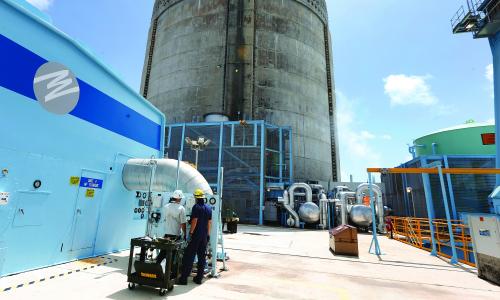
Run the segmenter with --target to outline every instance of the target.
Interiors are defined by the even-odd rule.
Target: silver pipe
[[[206,194],[213,195],[213,191],[204,177],[194,168],[188,164],[171,159],[153,159],[156,163],[156,171],[153,177],[151,188],[153,192],[168,192],[176,189],[177,177],[179,180],[179,184],[177,188],[185,191],[190,194],[196,189],[202,189]],[[148,191],[149,185],[151,178],[151,171],[149,165],[151,159],[129,159],[124,167],[122,174],[122,180],[126,189],[133,191]]]
[[[288,191],[285,190],[283,194],[283,198],[279,200],[290,215],[294,220],[294,227],[300,227],[300,223],[298,214],[297,213],[290,205],[290,200],[289,196]]]
[[[341,217],[342,225],[347,225],[347,220],[348,206],[347,199],[345,199],[349,196],[354,196],[356,195],[355,192],[340,192],[339,194],[341,206]]]
[[[180,159],[182,152],[183,151],[179,151],[178,153],[178,157],[179,159],[177,161],[177,172],[176,185],[175,190],[178,190],[179,182],[179,178],[180,162],[181,160]]]
[[[384,211],[382,193],[380,187],[374,184],[373,183],[372,187],[375,200],[370,199],[371,201],[375,201],[377,218],[378,220],[378,229],[381,233],[385,231]],[[357,200],[362,202],[362,198],[364,193],[369,192],[370,186],[368,183],[363,183],[358,186],[356,190],[356,196]]]
[[[295,183],[289,187],[288,191],[290,203],[290,204],[293,208],[295,201],[295,190],[298,188],[304,188],[306,191],[306,201],[308,202],[312,202],[312,189],[308,184],[304,183]]]
[[[152,220],[150,219],[151,215],[152,199],[152,186],[154,179],[157,164],[153,157],[150,161],[149,159],[148,167],[150,168],[150,177],[148,189],[148,200],[149,204],[147,206],[148,210],[147,212],[148,218],[146,230],[146,236],[150,237],[152,229]]]
[[[323,229],[327,227],[328,211],[327,213],[328,207],[328,200],[325,194],[323,192],[320,196],[320,223]]]

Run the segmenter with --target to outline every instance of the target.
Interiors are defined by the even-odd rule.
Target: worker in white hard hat
[[[185,208],[181,205],[181,201],[184,196],[182,190],[175,190],[172,195],[169,203],[165,205],[163,210],[165,235],[164,237],[170,239],[174,240],[178,240],[182,237],[186,238],[186,223],[187,221]],[[166,253],[163,251],[161,251],[157,258],[157,262],[161,263],[162,260],[166,258]]]
[[[181,201],[184,196],[182,190],[177,190],[173,192],[170,202],[164,207],[165,235],[171,238],[178,238],[182,236],[186,237],[186,223],[187,221],[185,208],[180,204]]]

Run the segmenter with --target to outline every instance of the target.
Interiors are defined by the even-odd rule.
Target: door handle
[[[24,216],[24,211],[21,207],[19,210],[18,208],[19,213],[23,214]]]
[[[82,213],[81,209],[77,209],[77,214],[81,214]]]

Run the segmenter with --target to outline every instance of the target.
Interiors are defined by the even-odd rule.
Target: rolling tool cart
[[[136,285],[153,287],[154,288],[159,288],[159,295],[164,296],[169,291],[173,290],[175,281],[179,278],[183,251],[183,242],[169,239],[157,238],[159,239],[152,239],[148,237],[132,238],[128,268],[128,288],[131,290],[135,289]],[[164,257],[166,261],[164,267],[158,259],[159,256],[162,261]],[[160,255],[156,256],[155,254],[156,250],[160,250]]]

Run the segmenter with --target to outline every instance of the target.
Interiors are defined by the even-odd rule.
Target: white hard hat
[[[183,192],[180,190],[175,190],[172,195],[172,198],[176,199],[180,199],[184,198]]]

